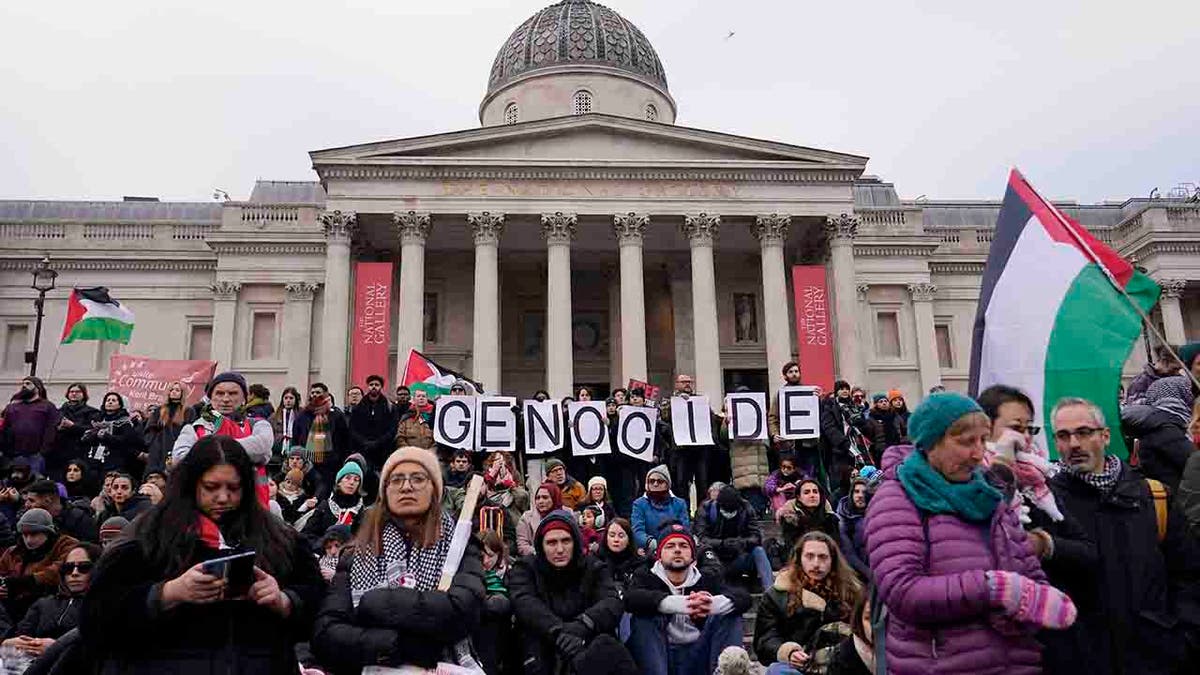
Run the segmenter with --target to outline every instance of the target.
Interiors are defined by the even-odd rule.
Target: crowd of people
[[[771,404],[768,441],[732,440],[725,411],[713,411],[711,446],[675,446],[669,400],[647,400],[644,389],[616,390],[606,404],[612,426],[623,405],[660,406],[653,462],[621,454],[575,457],[569,446],[548,456],[457,450],[434,442],[432,404],[425,389],[397,388],[390,397],[379,375],[349,390],[341,407],[325,384],[286,388],[275,403],[266,387],[227,371],[210,380],[199,403],[187,404],[182,383],[168,385],[161,405],[131,412],[117,392],[106,392],[93,409],[84,383],[71,384],[57,407],[37,377],[24,378],[0,420],[0,658],[6,673],[379,673],[431,671],[546,674],[1039,673],[1183,674],[1200,670],[1200,352],[1198,343],[1165,350],[1122,393],[1121,420],[1108,421],[1096,402],[1074,397],[1050,403],[1045,436],[1035,422],[1043,404],[1011,386],[994,385],[973,398],[935,388],[912,411],[898,389],[873,394],[840,380],[819,400],[819,438],[797,442],[780,437],[778,408]],[[693,377],[680,373],[669,396],[695,396]],[[784,364],[781,383],[801,384],[800,366]],[[1127,459],[1111,450],[1118,433],[1131,450]],[[593,400],[584,386],[571,399]]]

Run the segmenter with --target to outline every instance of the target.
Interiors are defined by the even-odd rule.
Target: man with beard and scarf
[[[352,452],[361,453],[370,463],[373,470],[377,470],[392,450],[398,423],[394,408],[383,394],[384,378],[379,375],[371,375],[366,379],[367,391],[361,401],[354,405],[349,417],[349,430]]]
[[[1147,387],[1141,403],[1127,405],[1121,409],[1121,428],[1126,437],[1136,440],[1140,470],[1148,477],[1162,482],[1172,494],[1176,494],[1186,461],[1196,448],[1188,432],[1193,412],[1185,401],[1191,396],[1191,383],[1184,377],[1175,376],[1157,379]]]
[[[573,516],[568,511],[556,510],[546,515],[538,526],[535,535],[535,552],[516,561],[506,576],[518,625],[523,632],[525,652],[523,671],[530,675],[551,675],[557,673],[638,673],[627,649],[612,636],[621,619],[622,605],[607,565],[594,557],[583,555],[581,534]]]
[[[5,458],[11,460],[17,457],[27,458],[36,473],[44,473],[44,459],[53,449],[61,414],[57,408],[47,400],[45,386],[39,378],[30,376],[22,379],[20,389],[14,396],[3,412],[3,430],[0,434],[0,450]]]
[[[871,576],[865,537],[865,527],[864,518],[870,497],[867,479],[856,477],[852,480],[850,493],[839,500],[836,511],[840,534],[839,545],[843,556],[852,569],[864,580],[869,580]]]
[[[666,466],[660,465],[648,470],[645,480],[645,494],[634,501],[630,519],[633,529],[635,547],[649,555],[656,549],[657,543],[656,538],[659,531],[666,522],[677,521],[689,527],[690,523],[687,501],[672,494],[672,486],[670,474]]]
[[[720,488],[717,498],[696,511],[695,535],[703,548],[714,552],[727,572],[740,575],[755,572],[763,589],[769,589],[774,580],[770,563],[763,545],[762,532],[757,520],[756,510],[741,497],[734,486],[726,485]]]
[[[86,457],[94,473],[101,474],[111,471],[117,471],[133,475],[141,475],[146,457],[143,434],[125,406],[123,397],[114,390],[104,393],[101,408],[101,416],[81,437],[81,444],[86,450]]]
[[[17,513],[22,506],[22,496],[28,487],[41,477],[32,470],[28,457],[19,457],[12,462],[9,468],[9,477],[3,481],[3,485],[0,489],[0,513],[6,518],[8,523],[16,522]]]
[[[318,382],[310,386],[308,403],[298,415],[294,428],[293,445],[305,447],[306,453],[317,471],[329,486],[335,482],[334,476],[350,453],[350,438],[346,415],[335,407],[326,385]]]
[[[59,583],[59,565],[70,550],[79,543],[76,539],[68,535],[59,533],[50,514],[43,509],[35,508],[26,511],[18,522],[17,528],[19,535],[17,543],[0,555],[0,600],[10,616],[24,616],[29,607],[37,598],[54,593]]]
[[[1171,673],[1189,663],[1196,663],[1195,645],[1200,637],[1200,586],[1200,554],[1196,540],[1187,535],[1182,516],[1167,503],[1157,504],[1147,479],[1107,449],[1111,435],[1099,406],[1082,398],[1067,398],[1056,403],[1050,418],[1063,469],[1048,482],[1065,516],[1076,518],[1095,545],[1095,554],[1068,573],[1055,566],[1046,566],[1051,583],[1068,593],[1077,604],[1079,629],[1076,644],[1054,646],[1068,652],[1055,654],[1053,661],[1072,664],[1081,673]]]
[[[57,433],[53,449],[45,458],[45,467],[46,475],[56,480],[63,480],[67,462],[84,457],[84,451],[80,443],[81,437],[101,415],[100,411],[88,404],[88,390],[83,383],[76,382],[69,385],[66,392],[66,399],[59,409],[61,417],[57,427]]]
[[[725,584],[718,566],[702,570],[696,564],[696,544],[690,532],[681,523],[670,523],[659,533],[654,565],[636,571],[625,593],[625,606],[632,615],[628,645],[642,673],[653,675],[713,672],[719,655],[727,647],[741,645],[743,636],[742,615],[751,605],[750,597],[745,591]]]

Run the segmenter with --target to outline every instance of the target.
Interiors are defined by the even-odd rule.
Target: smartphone
[[[225,598],[233,599],[245,596],[254,580],[254,563],[256,556],[256,551],[250,550],[227,556],[209,560],[203,563],[202,568],[206,574],[226,580]]]

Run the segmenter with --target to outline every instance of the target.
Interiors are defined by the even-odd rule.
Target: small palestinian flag
[[[105,340],[128,344],[134,325],[134,313],[109,296],[108,288],[103,287],[74,289],[69,297],[66,320],[60,342],[64,344],[80,340]]]
[[[467,395],[483,394],[482,384],[469,379],[460,373],[441,366],[421,353],[415,350],[410,350],[401,383],[406,386],[412,391],[424,390],[431,401],[443,394],[449,394],[452,385],[457,381],[462,381],[465,385]]]
[[[974,396],[992,384],[1004,384],[1021,388],[1036,404],[1034,424],[1048,430],[1043,438],[1052,457],[1056,457],[1049,415],[1056,403],[1064,397],[1081,397],[1098,404],[1110,426],[1119,424],[1118,393],[1122,368],[1142,329],[1142,315],[1154,306],[1161,290],[1152,280],[1037,193],[1018,171],[1012,170],[984,272],[975,323],[970,376],[970,393]],[[1114,426],[1109,450],[1125,458],[1124,442]]]

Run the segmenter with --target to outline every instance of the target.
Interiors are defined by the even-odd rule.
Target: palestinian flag
[[[134,325],[134,313],[109,296],[108,288],[102,287],[93,288],[73,289],[68,301],[67,315],[60,342],[64,344],[80,340],[105,340],[128,344]]]
[[[1154,282],[1046,200],[1014,169],[1011,173],[984,272],[973,337],[969,391],[974,396],[994,383],[1020,387],[1036,404],[1035,423],[1047,430],[1042,437],[1052,457],[1057,457],[1048,421],[1055,403],[1068,395],[1085,398],[1100,406],[1112,431],[1110,450],[1123,457],[1128,456],[1119,429],[1118,391],[1122,368],[1142,328],[1141,314],[1153,308],[1160,291]]]
[[[448,394],[452,385],[459,380],[465,382],[468,395],[483,394],[483,388],[481,384],[467,378],[459,372],[443,367],[414,349],[410,350],[401,383],[406,386],[412,391],[424,390],[431,401],[443,394]]]

